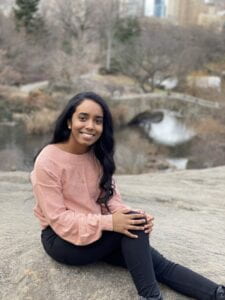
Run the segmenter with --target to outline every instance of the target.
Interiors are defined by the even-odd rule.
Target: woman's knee
[[[145,233],[144,230],[136,230],[135,233],[138,237],[137,240],[140,239],[138,240],[143,240],[147,242],[149,244],[150,244],[149,233]]]
[[[127,236],[125,236],[124,235],[123,240],[126,240],[129,244],[133,243],[131,244],[140,244],[140,247],[145,244],[150,245],[149,234],[144,232],[144,230],[130,230],[131,233],[138,236],[137,238],[131,238]]]
[[[145,222],[141,224],[136,225],[138,226],[142,226],[146,224],[147,224],[147,218],[142,216],[141,219],[145,219]],[[141,214],[141,212],[137,211],[130,211],[126,214]]]
[[[151,253],[156,277],[158,281],[163,282],[164,275],[168,272],[170,272],[176,265],[175,263],[169,260],[165,257],[162,254],[152,247],[151,249]]]

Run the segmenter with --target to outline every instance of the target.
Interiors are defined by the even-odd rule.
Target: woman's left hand
[[[153,224],[154,217],[146,213],[145,212],[147,222],[148,223],[144,225],[144,232],[149,234],[153,230],[154,222]]]
[[[147,222],[144,226],[144,232],[148,234],[151,233],[152,229],[153,231],[154,222],[153,224],[154,217],[140,209],[135,209],[133,210],[141,213],[144,213],[146,218],[146,222]]]

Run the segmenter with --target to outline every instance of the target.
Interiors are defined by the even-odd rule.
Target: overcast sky
[[[154,5],[154,0],[144,0],[146,1],[145,4],[145,14],[151,16],[149,15],[153,15],[153,10],[154,6],[153,3]],[[166,6],[169,0],[165,0]]]

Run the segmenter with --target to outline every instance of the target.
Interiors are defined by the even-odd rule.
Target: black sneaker
[[[225,300],[225,287],[223,286],[219,286],[216,291],[216,298],[214,299],[219,300]]]
[[[163,298],[160,292],[160,295],[155,297],[149,297],[147,298],[140,296],[139,300],[163,300]],[[219,300],[221,299],[219,298],[218,298]],[[221,298],[222,300],[224,299],[222,298]]]

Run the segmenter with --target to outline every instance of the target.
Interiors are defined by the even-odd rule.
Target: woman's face
[[[72,130],[69,139],[69,143],[72,148],[79,153],[83,153],[87,151],[89,147],[95,143],[100,137],[103,131],[103,111],[100,105],[93,101],[94,100],[86,99],[80,103],[76,108],[75,112],[73,113],[72,118],[68,123],[68,127]]]

